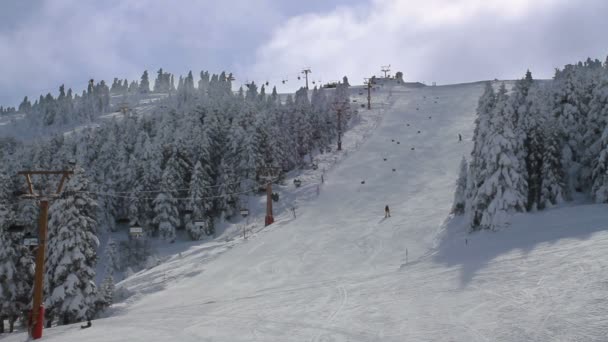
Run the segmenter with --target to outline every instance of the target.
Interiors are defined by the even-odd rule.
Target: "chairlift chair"
[[[36,237],[25,237],[23,240],[23,246],[30,247],[35,247],[39,245],[39,239]]]
[[[129,228],[129,234],[134,237],[138,238],[143,236],[143,228],[139,225],[137,221]]]
[[[13,193],[14,198],[15,197],[19,197],[19,198],[29,194],[29,193],[22,190],[17,190],[13,191]]]
[[[17,224],[12,224],[7,228],[7,232],[10,233],[21,233],[25,231],[25,225]]]
[[[127,217],[118,217],[120,218],[116,219],[116,223],[121,224],[127,224],[131,222],[131,220]]]

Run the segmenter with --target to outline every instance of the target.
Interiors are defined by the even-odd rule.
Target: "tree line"
[[[6,140],[0,144],[0,321],[19,319],[30,305],[33,264],[32,252],[21,244],[24,235],[37,233],[38,208],[33,201],[20,200],[18,195],[26,191],[24,180],[15,176],[22,169],[46,170],[63,169],[76,163],[75,174],[66,185],[64,196],[53,201],[49,210],[49,228],[45,288],[47,323],[67,324],[93,317],[111,304],[115,272],[125,272],[144,267],[149,245],[144,242],[155,238],[174,243],[177,230],[183,230],[189,239],[198,240],[213,233],[215,220],[220,217],[229,218],[238,213],[246,196],[254,195],[264,183],[260,173],[264,167],[272,166],[279,170],[278,181],[289,171],[310,165],[314,154],[328,152],[337,135],[336,108],[343,109],[343,128],[357,114],[350,106],[348,85],[342,83],[335,89],[303,89],[281,98],[274,88],[270,92],[254,83],[233,92],[231,75],[202,72],[196,83],[191,71],[174,85],[174,77],[161,69],[152,89],[145,71],[140,82],[133,82],[125,89],[126,82],[115,79],[110,88],[103,82],[89,82],[89,88],[80,96],[73,96],[69,90],[56,98],[44,97],[30,106],[26,97],[20,107],[29,121],[41,127],[65,120],[70,123],[88,121],[97,123],[35,141]],[[145,230],[143,239],[130,238],[123,241],[107,240],[104,251],[99,250],[101,233],[123,230],[136,222]],[[116,111],[116,102],[146,100],[146,94],[159,95],[152,107],[140,112],[136,101],[129,110],[104,121],[96,120],[97,115]],[[56,186],[56,179],[41,177],[34,180],[34,187],[40,191]],[[103,282],[95,285],[96,265],[101,255],[106,259]],[[9,233],[6,228],[15,223],[25,224],[25,233]],[[193,221],[204,221],[204,226],[195,225]]]
[[[608,59],[603,63],[598,60],[587,59],[583,62],[572,64],[556,70],[553,79],[549,81],[535,81],[530,71],[509,90],[503,82],[498,86],[488,83],[478,103],[473,140],[473,148],[469,161],[462,159],[452,212],[459,215],[465,214],[471,230],[492,229],[508,226],[510,214],[546,209],[572,199],[579,194],[590,197],[598,203],[608,203]]]

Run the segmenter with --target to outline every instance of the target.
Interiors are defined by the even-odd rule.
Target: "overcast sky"
[[[352,83],[361,83],[363,77],[380,73],[380,66],[390,64],[393,70],[404,72],[406,80],[442,84],[483,80],[520,78],[529,67],[536,78],[551,78],[554,68],[589,57],[604,59],[608,52],[608,0],[314,0],[298,1],[276,0],[119,0],[21,0],[0,2],[0,105],[17,105],[24,95],[35,96],[49,92],[55,95],[60,84],[81,91],[89,79],[138,78],[146,68],[153,75],[161,67],[176,74],[183,74],[192,69],[196,76],[201,69],[213,72],[233,71],[238,82],[252,81],[278,84],[279,91],[289,91],[304,83],[296,78],[303,66],[311,67],[313,80],[327,82],[348,75]]]

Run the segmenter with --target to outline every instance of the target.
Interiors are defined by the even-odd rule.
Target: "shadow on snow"
[[[593,235],[599,232],[608,230],[608,211],[606,205],[596,204],[589,204],[551,209],[539,212],[515,215],[510,226],[498,231],[481,231],[469,234],[467,230],[467,224],[464,217],[452,217],[447,220],[444,230],[441,234],[432,261],[451,267],[460,267],[460,281],[461,287],[466,287],[478,273],[491,263],[508,253],[519,253],[513,257],[520,258],[534,257],[531,253],[540,247],[544,248],[551,247],[551,251],[561,251],[560,243],[567,242],[578,242],[587,240]]]

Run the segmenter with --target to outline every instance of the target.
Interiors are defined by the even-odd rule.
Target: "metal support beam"
[[[33,304],[29,324],[29,332],[32,339],[38,339],[42,337],[44,321],[43,293],[45,260],[47,236],[48,224],[48,216],[49,200],[54,197],[60,194],[66,181],[74,171],[22,171],[17,174],[25,176],[31,199],[40,200],[39,233],[39,241],[37,249],[35,273],[33,292]],[[33,175],[62,175],[56,194],[44,195],[35,193],[31,176]]]
[[[46,200],[41,200],[40,203],[39,230],[39,241],[36,258],[35,276],[34,280],[33,297],[34,295],[30,325],[30,334],[34,340],[42,337],[42,333],[44,322],[44,309],[42,309],[43,301],[43,289],[44,277],[45,257],[48,222],[48,212],[49,202]]]

